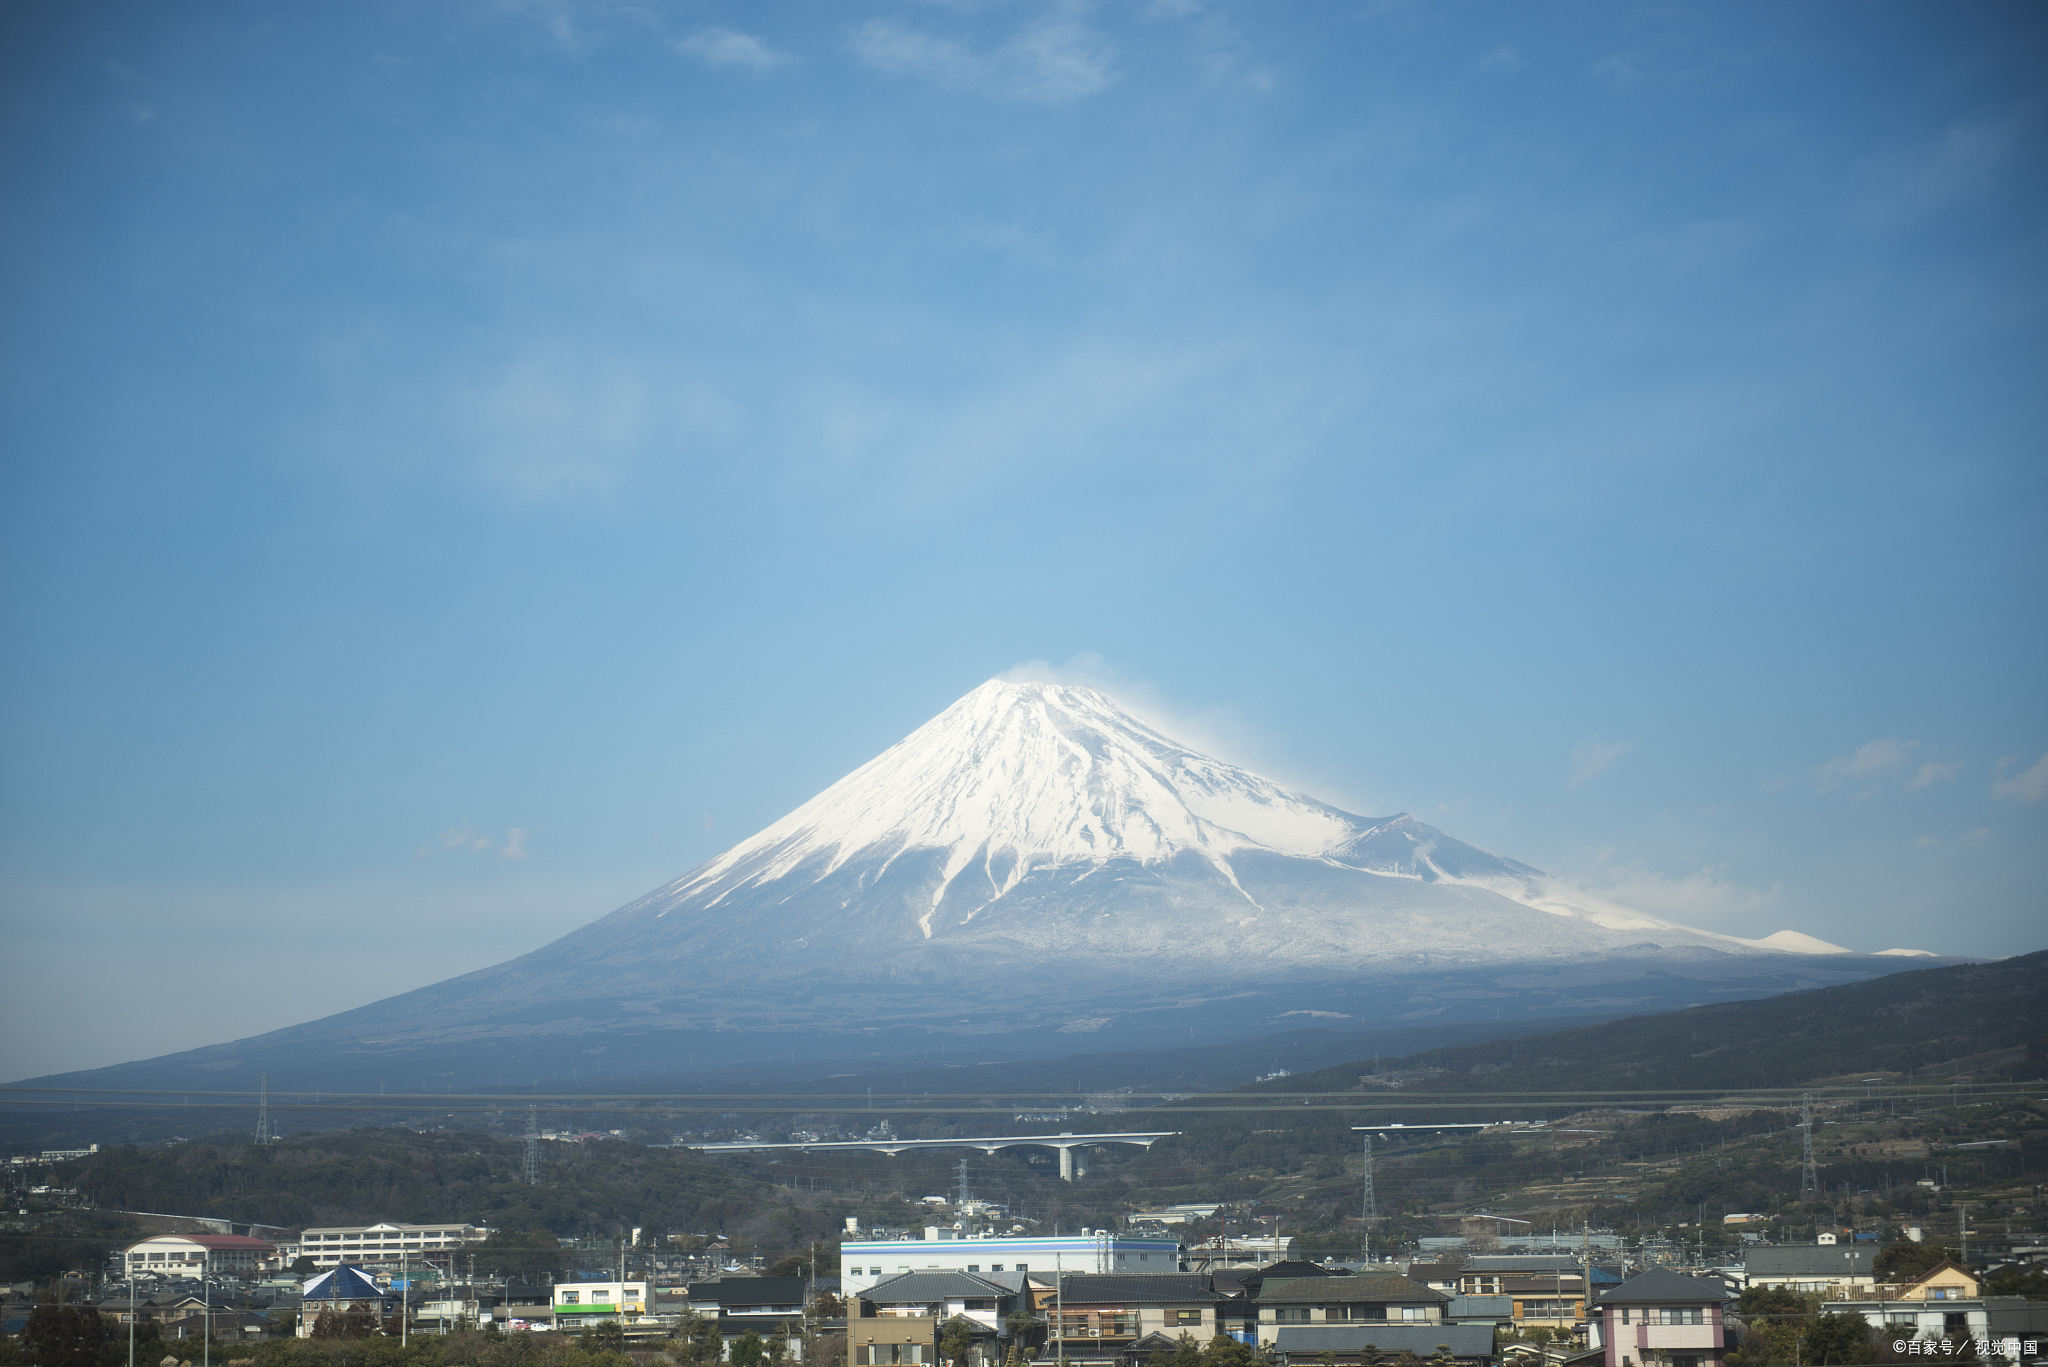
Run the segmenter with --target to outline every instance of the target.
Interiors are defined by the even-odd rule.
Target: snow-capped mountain
[[[1792,931],[1749,942],[1690,928],[1618,905],[1405,816],[1360,817],[1179,744],[1096,690],[993,680],[769,827],[673,882],[541,949],[481,971],[269,1035],[96,1073],[94,1085],[163,1085],[262,1072],[357,1085],[399,1074],[488,1082],[658,1073],[750,1059],[869,1058],[971,1045],[977,1055],[1044,1056],[1070,1051],[1084,1034],[1095,1048],[1152,1048],[1301,1027],[1528,1021],[1651,1010],[1865,977],[1910,966],[1909,950],[1873,959]]]
[[[1319,945],[1365,956],[1464,957],[1473,947],[1446,940],[1421,910],[1499,900],[1578,924],[1564,930],[1535,918],[1487,955],[1529,953],[1539,939],[1573,955],[1591,947],[1576,935],[1604,931],[1723,951],[1756,947],[1599,900],[1527,866],[1459,841],[1409,816],[1362,818],[1183,746],[1093,689],[991,680],[897,744],[763,831],[622,913],[688,919],[772,889],[785,919],[810,911],[811,889],[835,888],[847,918],[864,918],[876,900],[925,940],[960,940],[985,915],[1003,919],[1007,900],[1045,915],[1044,894],[1063,887],[1094,902],[1103,875],[1175,887],[1174,932],[1185,934],[1200,902],[1238,934],[1223,934],[1232,963],[1277,931],[1298,949],[1304,931]],[[1305,875],[1318,891],[1305,900],[1284,885]],[[1407,884],[1461,892],[1450,903]],[[1009,924],[1004,933],[1034,941],[1029,924]],[[1120,922],[1110,933],[1120,944],[1132,928]],[[1115,920],[1118,909],[1104,905],[1095,917]],[[1304,912],[1322,924],[1297,925]]]

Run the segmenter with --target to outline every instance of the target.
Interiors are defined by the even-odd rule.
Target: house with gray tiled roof
[[[1722,1367],[1728,1337],[1722,1314],[1730,1297],[1724,1285],[1654,1268],[1598,1295],[1588,1322],[1589,1347],[1602,1349],[1604,1367]]]

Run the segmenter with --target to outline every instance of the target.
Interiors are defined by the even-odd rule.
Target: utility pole
[[[1958,1218],[1959,1240],[1960,1249],[1959,1259],[1966,1267],[1968,1250],[1967,1243],[1967,1203],[1957,1202]]]
[[[409,1299],[409,1275],[407,1270],[406,1251],[401,1249],[399,1312],[401,1323],[401,1348],[405,1347],[408,1341],[408,1326],[407,1303]]]
[[[1068,1367],[1064,1346],[1063,1280],[1061,1255],[1055,1252],[1055,1286],[1054,1305],[1055,1361],[1058,1367]]]
[[[529,1132],[527,1136],[524,1160],[524,1181],[529,1185],[540,1185],[540,1169],[539,1134],[537,1114],[537,1106],[529,1106]]]
[[[1813,1148],[1813,1124],[1812,1101],[1810,1093],[1802,1093],[1802,1161],[1800,1195],[1804,1197],[1818,1194],[1817,1168]]]
[[[1363,1135],[1362,1216],[1364,1232],[1362,1240],[1362,1261],[1369,1261],[1371,1227],[1377,1217],[1375,1183],[1373,1134],[1368,1130]]]

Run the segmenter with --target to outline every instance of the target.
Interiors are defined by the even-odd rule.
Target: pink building
[[[1722,1367],[1727,1340],[1723,1313],[1730,1296],[1722,1285],[1663,1270],[1653,1270],[1637,1276],[1598,1296],[1588,1327],[1598,1337],[1591,1346],[1603,1347],[1605,1367]]]

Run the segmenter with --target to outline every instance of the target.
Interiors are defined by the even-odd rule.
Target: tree
[[[23,1347],[29,1350],[29,1359],[40,1367],[97,1367],[107,1335],[106,1323],[96,1309],[86,1306],[39,1305],[30,1314],[20,1336]]]
[[[963,1316],[956,1316],[946,1324],[941,1334],[938,1346],[938,1355],[941,1362],[951,1364],[951,1367],[966,1367],[973,1342],[973,1324]]]
[[[1984,1284],[1986,1294],[2002,1296],[2020,1296],[2032,1300],[2048,1300],[2048,1271],[2038,1267],[2007,1266],[1991,1274]]]
[[[589,1325],[580,1336],[580,1345],[585,1351],[592,1352],[624,1351],[627,1345],[624,1329],[616,1320]]]
[[[315,1320],[311,1335],[315,1339],[359,1340],[370,1337],[377,1329],[377,1319],[367,1307],[357,1304],[341,1315],[331,1311],[324,1311]]]
[[[1376,1344],[1367,1343],[1362,1350],[1360,1357],[1360,1367],[1382,1367],[1383,1357]]]
[[[1802,1345],[1804,1361],[1817,1367],[1840,1367],[1844,1364],[1861,1364],[1873,1361],[1869,1327],[1860,1315],[1831,1312],[1819,1315],[1808,1323]]]
[[[503,1271],[522,1280],[531,1280],[552,1273],[563,1273],[567,1267],[566,1253],[557,1237],[545,1229],[497,1230],[473,1249],[479,1267]]]
[[[301,1255],[290,1265],[290,1271],[296,1276],[309,1276],[317,1271],[318,1265],[312,1257],[305,1255]]]
[[[1955,1251],[1945,1246],[1912,1242],[1901,1239],[1888,1244],[1878,1253],[1873,1265],[1874,1274],[1879,1281],[1905,1281],[1922,1274],[1945,1260],[1956,1260]]]
[[[1202,1367],[1201,1347],[1192,1334],[1185,1331],[1178,1336],[1175,1348],[1169,1353],[1157,1355],[1152,1359],[1151,1367]]]
[[[1455,1367],[1455,1359],[1447,1344],[1439,1344],[1432,1355],[1427,1361],[1429,1367]]]
[[[727,1359],[736,1367],[763,1367],[765,1356],[765,1343],[756,1330],[749,1329],[732,1344]]]
[[[1253,1367],[1258,1358],[1249,1347],[1226,1335],[1219,1333],[1201,1350],[1200,1359],[1201,1367]]]

